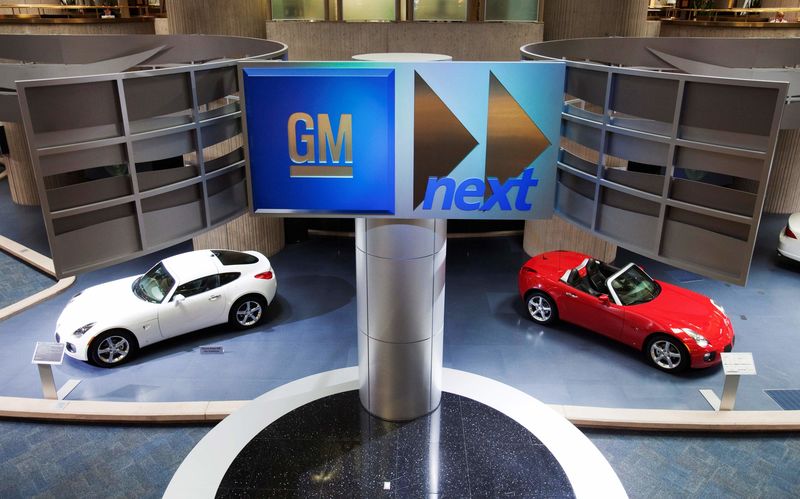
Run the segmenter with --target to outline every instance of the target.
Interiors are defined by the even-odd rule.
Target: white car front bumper
[[[59,343],[66,344],[65,351],[66,355],[81,361],[88,361],[88,356],[87,352],[88,342],[83,338],[75,338],[71,331],[63,332],[58,330],[54,333],[55,341]]]

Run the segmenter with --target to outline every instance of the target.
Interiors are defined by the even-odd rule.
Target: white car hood
[[[69,302],[58,319],[57,331],[63,335],[67,335],[79,328],[89,323],[96,323],[97,328],[119,327],[130,323],[150,320],[157,318],[157,308],[155,304],[144,301],[135,296],[131,288],[133,282],[139,276],[133,276],[87,288]]]

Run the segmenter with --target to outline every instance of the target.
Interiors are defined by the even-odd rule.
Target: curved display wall
[[[796,63],[800,40],[705,40],[604,38],[539,43],[523,46],[522,57],[533,60],[567,59],[561,150],[559,155],[556,212],[564,218],[602,238],[618,243],[649,257],[722,280],[742,284],[746,282],[779,126],[793,127],[797,115],[798,73],[777,68]],[[728,66],[735,62],[751,66],[738,69]],[[751,69],[764,64],[777,69]]]
[[[0,36],[0,57],[21,62],[4,65],[5,79],[16,84],[50,244],[59,274],[63,276],[114,263],[182,241],[244,213],[247,203],[236,62],[242,59],[283,59],[288,49],[282,43],[246,38],[177,35],[171,36],[76,37]],[[16,99],[6,98],[0,105],[3,120],[13,116]],[[94,73],[98,76],[51,79],[63,75]],[[31,68],[30,61],[40,63]]]

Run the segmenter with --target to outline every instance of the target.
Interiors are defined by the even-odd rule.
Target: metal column
[[[383,419],[396,421],[413,419],[435,410],[440,402],[443,347],[446,244],[446,220],[361,219],[356,219],[356,255],[359,367],[361,404],[373,415]]]

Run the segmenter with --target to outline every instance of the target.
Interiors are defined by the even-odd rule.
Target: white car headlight
[[[689,328],[683,328],[683,331],[688,335],[696,342],[698,346],[703,347],[708,346],[709,342],[705,337]]]
[[[84,334],[96,324],[96,323],[93,322],[85,325],[78,329],[73,332],[74,337],[80,337]]]
[[[714,300],[710,298],[710,302],[723,314],[725,314],[725,308],[720,305],[716,304]]]

